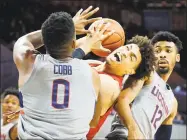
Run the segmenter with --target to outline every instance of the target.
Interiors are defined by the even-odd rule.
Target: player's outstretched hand
[[[103,25],[104,21],[102,20],[98,22],[100,23],[94,28],[90,29],[90,32],[87,36],[87,41],[88,39],[91,45],[92,43],[91,48],[91,50],[97,50],[102,51],[108,53],[112,52],[110,50],[103,47],[102,45],[102,41],[104,40],[113,34],[114,32],[113,30],[105,34],[104,33],[107,29],[109,27],[110,23],[104,24]]]
[[[73,18],[74,23],[77,36],[78,35],[85,34],[89,33],[89,30],[87,30],[86,31],[85,26],[98,20],[102,19],[101,17],[88,19],[90,17],[98,11],[99,9],[98,7],[91,11],[90,10],[94,7],[90,6],[85,10],[83,12],[83,9],[80,9]]]

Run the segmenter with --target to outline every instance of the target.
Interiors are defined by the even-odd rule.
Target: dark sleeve
[[[172,131],[172,125],[161,125],[158,129],[155,135],[155,140],[170,140]]]
[[[80,48],[76,48],[78,49],[75,49],[72,55],[73,58],[82,59],[85,55],[84,51]]]

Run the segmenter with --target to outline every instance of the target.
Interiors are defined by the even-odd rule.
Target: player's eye
[[[160,49],[156,49],[155,52],[156,53],[160,53],[161,52]]]
[[[13,105],[16,105],[16,102],[12,102]]]
[[[173,51],[171,50],[167,50],[167,53],[171,53]]]

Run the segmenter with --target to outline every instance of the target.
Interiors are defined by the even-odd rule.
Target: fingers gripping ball
[[[120,47],[121,46],[123,46],[125,42],[125,33],[121,25],[116,21],[112,19],[107,18],[103,18],[105,19],[101,19],[104,20],[104,24],[110,23],[109,27],[107,29],[104,33],[104,34],[108,34],[107,33],[112,31],[113,29],[114,31],[114,33],[110,36],[104,40],[102,41],[102,45],[103,47],[108,49],[112,51],[111,52]],[[107,54],[109,53],[98,50],[93,50],[92,52],[97,55],[101,57],[105,57],[109,55]],[[96,28],[100,21],[100,20],[99,20],[95,22],[88,28],[91,29]]]

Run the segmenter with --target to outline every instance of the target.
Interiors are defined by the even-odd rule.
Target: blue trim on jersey
[[[72,55],[73,58],[81,59],[85,56],[85,52],[80,48],[76,48],[78,49],[75,49]]]
[[[23,104],[23,97],[21,91],[20,90],[18,96],[19,94],[19,99],[20,107],[23,108],[24,107]]]

